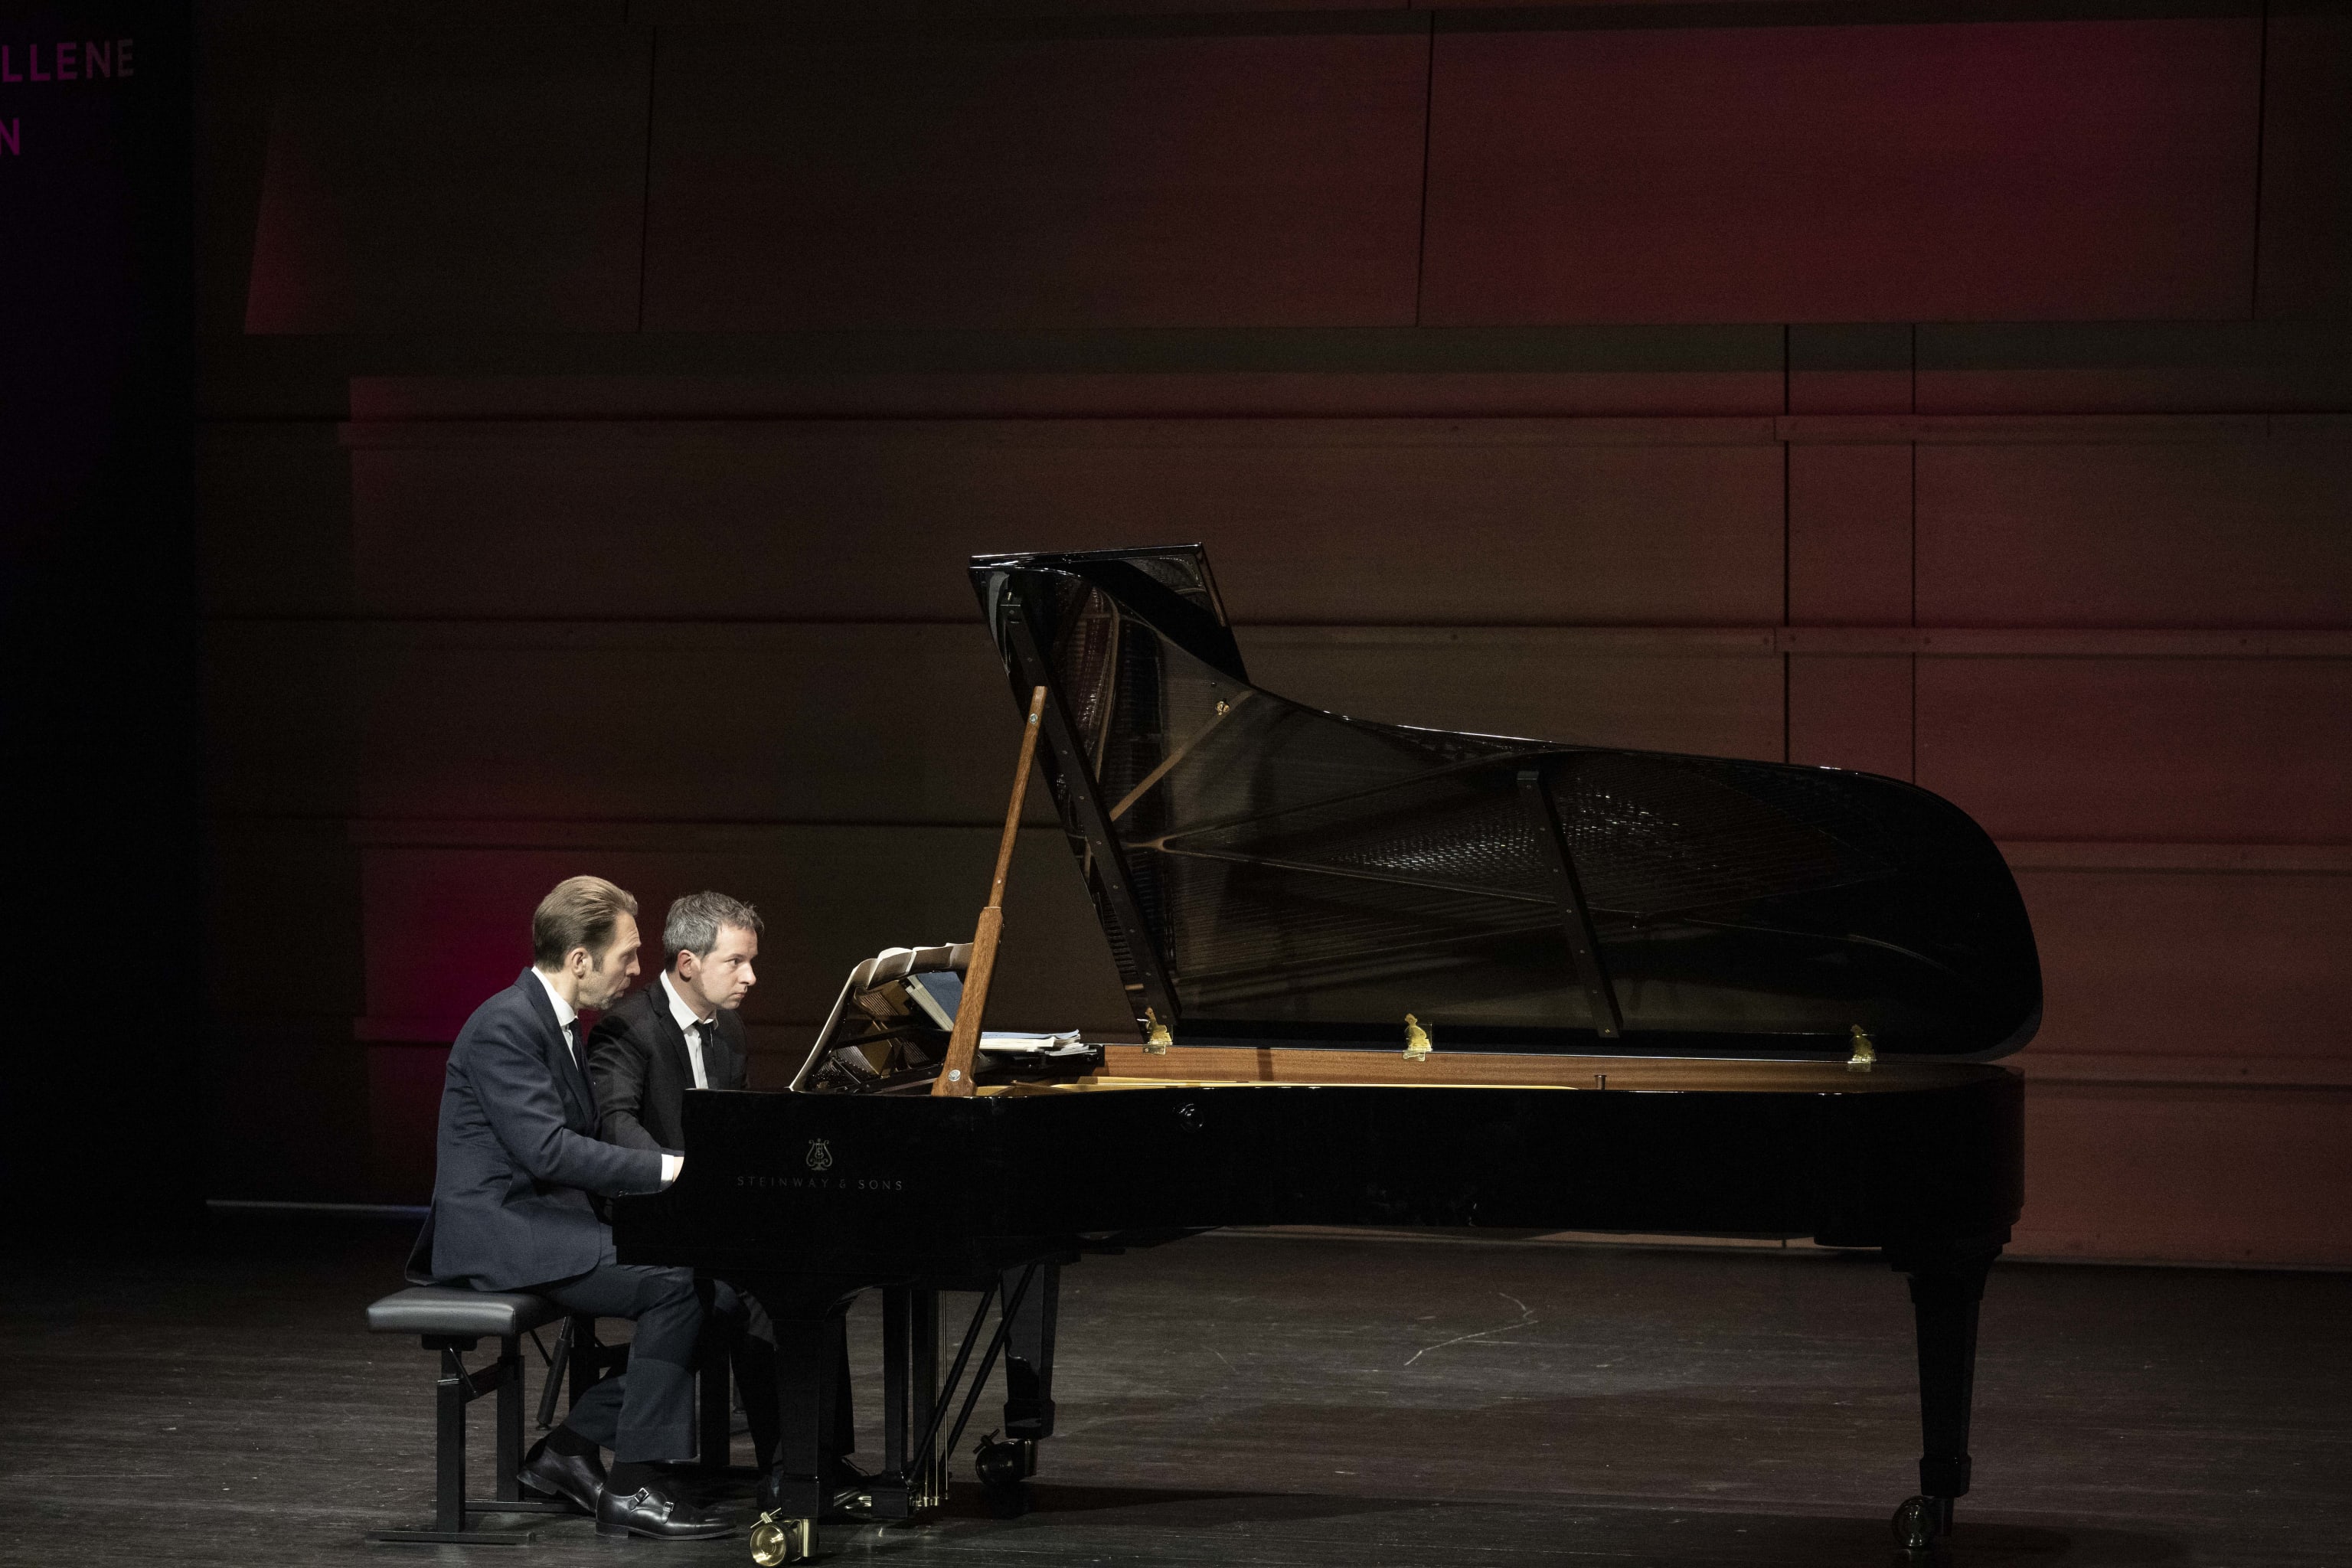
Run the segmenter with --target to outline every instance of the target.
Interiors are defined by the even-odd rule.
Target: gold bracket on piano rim
[[[1143,1049],[1146,1054],[1165,1055],[1173,1041],[1168,1027],[1159,1021],[1154,1008],[1147,1007],[1146,1017],[1148,1035]]]
[[[1406,1042],[1402,1055],[1408,1061],[1423,1061],[1432,1054],[1433,1047],[1432,1039],[1412,1013],[1404,1017]]]
[[[1849,1071],[1866,1072],[1872,1069],[1876,1060],[1875,1048],[1869,1036],[1859,1023],[1849,1026],[1853,1046],[1853,1053],[1845,1066]]]

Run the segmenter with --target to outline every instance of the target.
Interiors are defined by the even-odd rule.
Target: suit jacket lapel
[[[671,1009],[670,994],[667,986],[657,978],[649,994],[654,1031],[671,1064],[682,1090],[695,1087],[692,1065],[686,1037]]]
[[[600,1124],[593,1087],[588,1083],[583,1065],[571,1050],[543,984],[527,969],[518,983],[530,1001],[541,1026],[543,1056],[567,1105],[568,1120],[579,1129],[593,1134]]]

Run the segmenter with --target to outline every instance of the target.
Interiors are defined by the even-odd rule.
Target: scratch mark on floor
[[[1449,1339],[1420,1349],[1403,1365],[1408,1368],[1430,1352],[1463,1342],[1485,1342],[1487,1336],[1533,1325],[1538,1321],[1536,1315],[1523,1301],[1507,1292],[1496,1293],[1517,1308],[1520,1315],[1515,1321],[1486,1328]]]

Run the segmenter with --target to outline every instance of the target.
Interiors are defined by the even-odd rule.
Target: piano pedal
[[[751,1557],[758,1568],[780,1568],[783,1565],[807,1561],[814,1555],[816,1537],[815,1521],[804,1518],[781,1518],[772,1511],[762,1513],[750,1533]]]

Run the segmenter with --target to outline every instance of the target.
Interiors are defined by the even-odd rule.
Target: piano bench
[[[429,1528],[381,1531],[366,1535],[370,1542],[403,1544],[526,1545],[532,1532],[468,1531],[469,1519],[486,1513],[568,1513],[572,1508],[562,1500],[541,1501],[522,1498],[516,1474],[523,1458],[523,1361],[519,1345],[522,1333],[564,1316],[561,1309],[537,1296],[512,1292],[486,1292],[460,1287],[421,1287],[401,1290],[372,1303],[367,1313],[370,1329],[380,1333],[415,1334],[426,1350],[437,1352],[435,1519]],[[466,1468],[467,1405],[493,1391],[497,1395],[497,1482],[492,1501],[478,1504],[467,1501]],[[478,1370],[468,1370],[463,1357],[487,1337],[500,1342],[498,1359]]]

